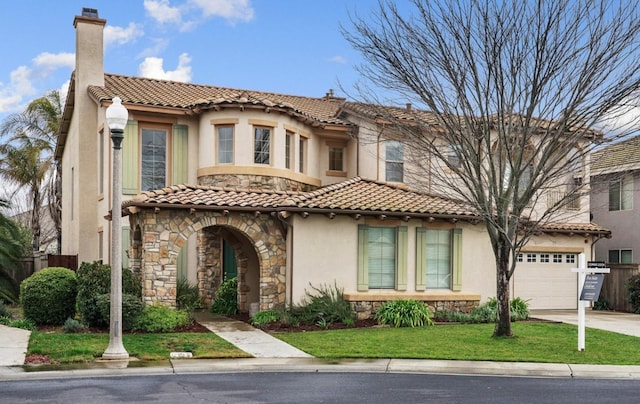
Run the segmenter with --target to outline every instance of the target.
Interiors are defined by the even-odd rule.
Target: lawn
[[[194,358],[234,358],[251,356],[212,333],[151,333],[147,334],[123,334],[123,344],[131,357],[149,361],[170,359],[170,352],[179,351],[185,351],[192,352]],[[63,363],[88,362],[102,356],[108,344],[109,340],[109,333],[84,333],[76,334],[36,332],[31,333],[27,354],[47,355],[53,363]]]
[[[586,332],[586,349],[582,352],[577,351],[577,327],[565,324],[529,322],[517,322],[512,325],[516,338],[491,338],[494,324],[473,324],[441,325],[419,328],[379,328],[353,329],[275,334],[278,338],[314,356],[321,358],[405,358],[428,359],[508,361],[557,363],[640,365],[640,340],[636,337],[629,336],[588,328]]]
[[[640,340],[634,337],[588,328],[586,332],[586,351],[577,352],[577,327],[565,324],[528,322],[515,322],[512,329],[517,336],[512,338],[491,338],[493,324],[469,324],[439,325],[421,328],[365,328],[272,334],[278,338],[320,358],[400,358],[466,360],[512,361],[562,363],[640,365]],[[163,334],[125,334],[122,341],[131,356],[144,360],[167,360],[171,351],[188,351],[193,353],[194,358],[230,358],[249,356],[212,333],[167,333]],[[60,363],[87,362],[101,356],[108,343],[109,334],[73,334],[33,332],[31,337],[27,354],[48,355],[51,360]]]

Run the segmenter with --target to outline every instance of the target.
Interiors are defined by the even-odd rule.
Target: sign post
[[[585,351],[585,310],[589,301],[594,301],[598,300],[604,277],[604,274],[610,272],[610,268],[606,268],[604,262],[590,262],[585,266],[585,254],[581,252],[578,256],[578,268],[572,269],[572,272],[577,272],[579,284],[578,297],[578,351]]]

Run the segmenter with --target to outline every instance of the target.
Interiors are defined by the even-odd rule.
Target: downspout
[[[384,124],[385,123],[381,124],[381,128],[377,136],[377,143],[376,141],[377,146],[376,165],[376,181],[380,181],[380,151],[380,140],[384,132]]]

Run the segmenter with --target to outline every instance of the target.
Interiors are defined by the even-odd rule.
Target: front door
[[[223,240],[223,280],[229,279],[237,277],[237,263],[235,253],[233,249],[229,243],[225,240]]]

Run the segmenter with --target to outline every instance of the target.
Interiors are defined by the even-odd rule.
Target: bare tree
[[[421,177],[428,173],[436,177],[430,185],[433,190],[459,198],[473,206],[484,221],[495,256],[498,317],[493,336],[512,336],[509,308],[509,283],[515,271],[517,253],[540,228],[557,218],[563,209],[587,191],[589,153],[603,137],[603,125],[627,111],[639,88],[640,68],[637,58],[640,45],[640,24],[637,3],[585,0],[515,1],[413,0],[410,5],[381,0],[375,14],[368,19],[353,17],[353,28],[343,30],[345,37],[365,57],[360,72],[369,84],[359,87],[360,98],[392,127],[421,159]],[[375,92],[390,94],[418,107],[401,109],[374,107],[383,104],[374,97]],[[572,174],[577,169],[582,175]]]

